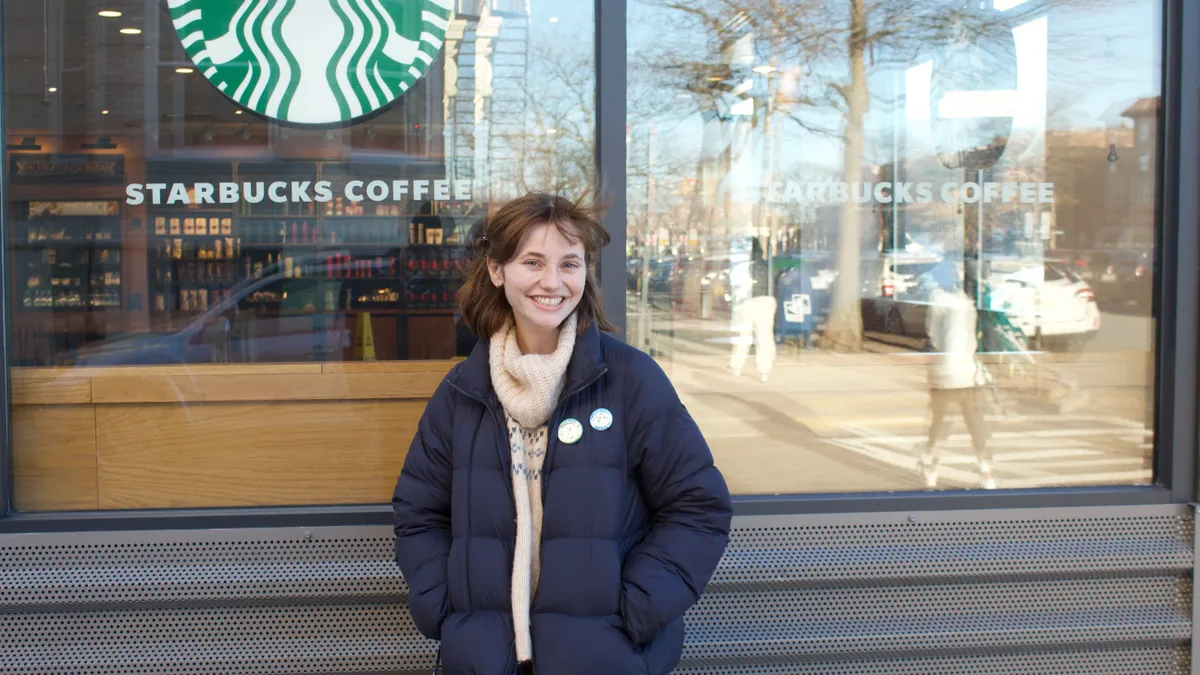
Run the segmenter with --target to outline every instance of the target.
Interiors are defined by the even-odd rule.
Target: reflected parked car
[[[1095,336],[1099,329],[1101,318],[1094,291],[1090,285],[1065,267],[1056,263],[1031,264],[1014,260],[988,266],[986,285],[989,306],[980,309],[1004,312],[1009,322],[1023,333],[1032,348],[1041,345],[1057,350],[1073,349]],[[882,312],[881,323],[884,332],[892,335],[923,340],[927,339],[926,321],[931,304],[932,284],[927,275],[932,265],[922,272],[924,264],[910,263],[897,266],[898,274],[892,278],[891,296],[875,298],[873,311]]]
[[[897,336],[920,338],[925,338],[925,318],[931,290],[924,282],[924,277],[942,260],[939,256],[902,254],[888,256],[881,259],[864,261],[863,271],[862,308],[864,328]]]
[[[1150,253],[1145,251],[1121,251],[1117,252],[1095,254],[1089,267],[1092,276],[1091,281],[1100,302],[1107,305],[1119,305],[1130,304],[1140,307],[1149,307],[1152,297],[1153,262]]]
[[[1009,274],[993,273],[991,284],[998,302],[1006,303],[1009,320],[1032,339],[1040,339],[1044,346],[1064,350],[1071,349],[1095,337],[1100,327],[1101,316],[1093,287],[1062,264],[1048,262],[1040,266],[1025,266]]]
[[[233,287],[225,297],[178,330],[122,337],[90,344],[63,356],[59,364],[76,366],[171,365],[222,362],[279,362],[341,360],[345,349],[351,345],[354,318],[338,308],[352,282],[373,280],[343,278],[361,269],[348,267],[351,263],[331,263],[329,255],[295,257],[293,268],[308,270],[304,276],[289,275],[281,263],[266,267],[261,275],[244,280]],[[381,278],[372,285],[381,286],[391,283]]]

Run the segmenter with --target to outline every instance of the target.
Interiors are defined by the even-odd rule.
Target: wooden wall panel
[[[39,406],[23,405],[14,407],[12,413],[12,431],[14,506],[19,511],[76,510],[98,508],[95,432],[95,412],[92,406]]]
[[[395,374],[357,374],[329,375],[285,374],[269,376],[259,375],[207,375],[148,377],[104,377],[93,379],[93,401],[98,404],[139,403],[244,402],[322,400],[399,399],[430,398],[444,375],[438,372],[414,372]]]
[[[322,364],[322,372],[326,374],[340,374],[344,373],[355,374],[381,374],[427,372],[435,372],[445,375],[461,358],[453,360],[418,360],[383,362],[331,362]]]
[[[100,509],[387,503],[426,401],[398,401],[225,403],[182,406],[142,404],[96,407]]]
[[[201,375],[252,375],[311,374],[322,373],[323,363],[287,363],[285,364],[213,364],[146,366],[36,368],[12,368],[11,375],[14,380],[70,378],[97,379],[112,377],[147,377]]]
[[[12,405],[16,406],[33,405],[63,405],[91,403],[91,380],[84,378],[63,377],[50,379],[29,379],[15,378],[11,379]]]

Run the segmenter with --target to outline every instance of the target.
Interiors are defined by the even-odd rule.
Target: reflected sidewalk
[[[914,448],[925,440],[929,421],[927,370],[929,355],[872,340],[865,341],[863,352],[850,354],[781,345],[769,380],[761,383],[752,369],[736,378],[729,370],[727,332],[704,321],[661,322],[646,341],[703,430],[723,471],[736,493],[761,493],[922,490]],[[1051,397],[1027,393],[1028,385],[998,378],[1006,409],[990,414],[997,475],[1002,487],[1129,483],[1144,483],[1152,479],[1147,462],[1152,444],[1141,418],[1148,397],[1146,355],[1132,350],[1068,355],[1038,354],[1037,368],[1049,383],[1069,376],[1085,394],[1084,403],[1066,411]],[[973,487],[974,479],[968,437],[960,424],[955,426],[946,447],[943,487]]]

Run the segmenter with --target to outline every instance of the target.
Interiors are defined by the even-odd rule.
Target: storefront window
[[[951,2],[744,2],[631,0],[629,15],[629,159],[627,285],[629,340],[657,358],[678,387],[736,493],[763,494],[1147,484],[1153,482],[1155,201],[1161,19],[1157,3],[1094,0]]]
[[[454,309],[472,226],[502,201],[532,189],[579,193],[594,181],[594,21],[592,0],[388,0],[310,3],[227,0],[38,2],[3,0],[8,192],[3,214],[9,289],[15,507],[22,511],[384,502],[426,400],[453,361],[468,354],[475,341],[458,325]]]

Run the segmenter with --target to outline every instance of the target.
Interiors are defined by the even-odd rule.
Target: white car
[[[1051,263],[1027,266],[1007,274],[993,273],[996,301],[1007,306],[993,308],[1006,310],[1010,320],[1027,335],[1060,340],[1080,341],[1093,338],[1099,329],[1101,316],[1092,287],[1065,267]]]

